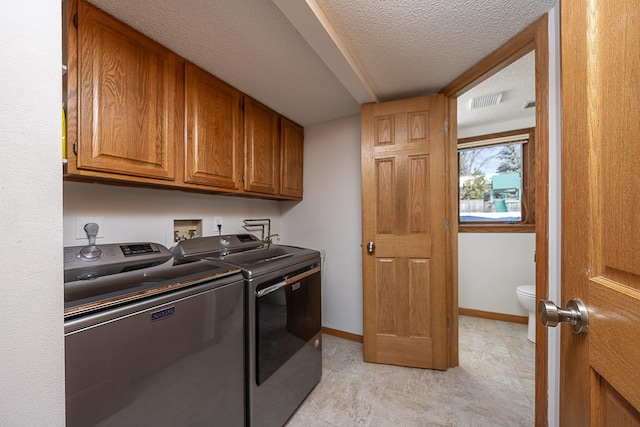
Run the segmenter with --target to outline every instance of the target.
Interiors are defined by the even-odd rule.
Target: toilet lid
[[[520,293],[534,297],[535,297],[535,285],[524,285],[522,286],[518,286],[517,289]]]

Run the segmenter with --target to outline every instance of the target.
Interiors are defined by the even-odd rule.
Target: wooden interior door
[[[450,364],[447,322],[447,288],[453,286],[447,275],[446,223],[447,183],[447,141],[448,100],[443,94],[400,101],[363,105],[362,110],[362,182],[364,361],[445,370]]]
[[[563,165],[562,206],[562,304],[576,297],[586,303],[590,320],[589,332],[584,335],[572,334],[566,324],[561,326],[561,360],[560,421],[563,426],[609,425],[614,426],[639,426],[640,421],[640,240],[637,234],[640,227],[640,106],[638,100],[640,77],[640,32],[636,29],[640,18],[640,2],[620,0],[601,1],[566,1],[561,3],[562,116],[562,161]]]

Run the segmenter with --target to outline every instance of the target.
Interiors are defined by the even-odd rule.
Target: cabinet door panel
[[[84,1],[80,1],[78,5],[79,79],[79,128],[77,168],[87,169],[139,176],[174,180],[175,176],[175,154],[177,127],[175,111],[179,60],[175,54]]]
[[[295,198],[302,198],[303,194],[303,153],[304,135],[303,128],[292,122],[282,117],[281,122],[281,178],[280,195]]]
[[[280,161],[280,145],[277,113],[252,99],[245,97],[245,191],[269,194],[277,194],[279,187]]]
[[[185,167],[185,182],[239,190],[243,153],[242,138],[241,93],[220,80],[187,62],[186,69],[186,113],[187,133]]]

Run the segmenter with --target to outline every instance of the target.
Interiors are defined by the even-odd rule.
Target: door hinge
[[[446,120],[444,122],[444,129],[445,133],[448,133],[449,131],[449,122],[450,121]]]
[[[78,28],[78,15],[76,12],[73,17],[73,23],[76,28]]]
[[[75,140],[72,145],[73,147],[73,152],[76,156],[78,153],[78,144],[77,140]]]
[[[449,222],[447,218],[445,221],[445,231],[449,231]]]
[[[450,319],[448,316],[446,319],[446,328],[449,329],[450,325]]]

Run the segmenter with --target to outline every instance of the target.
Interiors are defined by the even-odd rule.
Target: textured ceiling
[[[244,92],[304,126],[319,123],[357,113],[361,103],[397,99],[435,93],[529,25],[553,6],[557,0],[252,0],[184,0],[179,2],[166,0],[89,0],[94,4]]]
[[[530,118],[535,119],[535,108],[523,109],[524,104],[535,100],[535,54],[533,51],[458,97],[458,126],[459,130],[493,123],[510,121]],[[502,92],[502,97],[499,104],[475,109],[469,107],[471,99]]]

